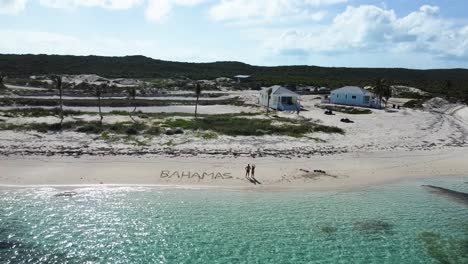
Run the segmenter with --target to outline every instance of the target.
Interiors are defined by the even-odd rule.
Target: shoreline
[[[291,159],[268,157],[258,158],[214,156],[178,157],[149,156],[145,157],[119,156],[98,157],[92,156],[70,157],[26,156],[0,156],[0,188],[5,187],[87,187],[91,186],[142,187],[184,188],[226,190],[265,191],[342,191],[381,185],[408,179],[450,177],[468,177],[468,147],[422,151],[364,152],[356,152],[306,158],[295,158]],[[263,184],[255,186],[245,178],[244,168],[248,163],[257,165],[256,179]],[[327,173],[314,173],[313,170],[322,170]]]

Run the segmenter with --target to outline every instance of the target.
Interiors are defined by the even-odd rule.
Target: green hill
[[[417,70],[398,68],[335,68],[311,66],[284,66],[272,67],[254,66],[238,62],[188,63],[157,60],[142,56],[109,57],[95,56],[30,55],[18,55],[0,54],[0,70],[13,77],[23,77],[33,75],[56,73],[67,74],[97,74],[101,76],[112,78],[124,77],[129,78],[174,78],[185,77],[193,79],[213,79],[219,77],[231,77],[238,74],[245,74],[252,75],[257,83],[261,85],[282,84],[326,85],[332,87],[337,87],[345,85],[371,85],[376,78],[383,78],[392,84],[407,85],[416,87],[431,92],[441,94],[451,94],[458,97],[468,93],[468,69],[449,69]],[[451,91],[446,91],[447,81],[451,81]]]

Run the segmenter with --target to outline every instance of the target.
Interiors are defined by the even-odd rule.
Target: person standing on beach
[[[245,167],[246,173],[245,177],[248,179],[249,179],[251,167],[250,168],[250,164],[248,164],[246,168]]]
[[[253,164],[252,163],[251,170],[251,178],[254,178],[255,176],[255,169],[257,167]]]

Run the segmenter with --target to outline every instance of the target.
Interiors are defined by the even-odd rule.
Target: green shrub
[[[144,134],[152,135],[156,136],[161,134],[161,132],[162,132],[160,127],[158,126],[153,126],[144,132],[146,133]]]
[[[101,135],[101,137],[103,140],[107,140],[106,141],[111,139],[111,138],[108,132],[103,132]]]
[[[411,92],[403,92],[398,94],[398,98],[418,99],[424,99],[431,98],[431,95],[424,95],[419,93]]]
[[[211,132],[205,132],[207,133],[203,133],[199,135],[202,138],[206,140],[216,139],[219,138],[218,134]]]
[[[284,121],[282,125],[278,126],[272,124],[272,120],[266,119],[258,119],[234,118],[218,116],[209,117],[191,120],[181,120],[181,119],[166,121],[166,124],[173,128],[178,127],[191,130],[210,130],[221,134],[233,136],[256,136],[276,134],[296,137],[303,136],[304,134],[317,131],[329,133],[345,133],[340,128],[317,125],[308,122],[292,120]]]
[[[125,131],[127,135],[136,135],[138,134],[138,130],[134,127],[129,127],[129,129],[128,127],[126,131]]]
[[[343,134],[345,133],[343,129],[336,127],[321,125],[314,125],[312,131],[315,132],[332,133]]]
[[[46,109],[42,108],[27,108],[21,109],[17,108],[19,109],[13,109],[2,111],[5,113],[13,116],[17,116],[19,115],[25,117],[38,117],[53,116],[57,116],[61,113],[59,108]],[[63,112],[64,116],[78,115],[83,113],[79,111],[69,110],[64,110]]]
[[[98,134],[103,132],[103,128],[99,123],[95,123],[94,122],[86,124],[85,125],[78,128],[77,131],[77,132],[93,134]]]
[[[423,101],[421,100],[411,100],[409,101],[404,104],[403,103],[403,107],[410,108],[422,108]]]

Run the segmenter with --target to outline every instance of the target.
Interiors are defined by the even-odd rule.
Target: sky
[[[190,62],[239,61],[256,65],[274,66],[279,65],[312,65],[336,67],[396,67],[421,69],[436,68],[468,68],[468,0],[246,0],[0,0],[0,54],[58,54],[115,56],[142,55],[157,59]]]

